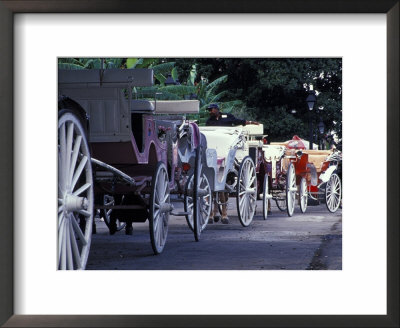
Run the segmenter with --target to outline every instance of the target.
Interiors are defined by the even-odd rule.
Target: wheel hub
[[[87,198],[83,197],[76,196],[72,194],[67,194],[64,199],[64,207],[66,211],[72,212],[82,210],[87,210],[88,208],[89,203]]]
[[[198,189],[198,196],[200,197],[207,196],[209,193],[207,189]]]
[[[173,210],[173,206],[169,203],[162,203],[160,206],[160,211],[161,213],[170,212]]]

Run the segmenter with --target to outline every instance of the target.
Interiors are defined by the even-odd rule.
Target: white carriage
[[[219,200],[218,193],[225,193],[236,198],[237,210],[240,223],[246,227],[252,222],[255,213],[256,205],[257,182],[255,165],[253,160],[249,155],[249,146],[247,142],[247,132],[245,128],[241,126],[231,127],[210,127],[199,127],[203,139],[201,145],[206,148],[202,155],[201,166],[201,180],[207,181],[218,205],[223,205]],[[203,223],[203,228],[207,225],[207,219]]]

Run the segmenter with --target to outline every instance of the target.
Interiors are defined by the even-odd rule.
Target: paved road
[[[246,228],[242,227],[236,215],[235,199],[231,198],[228,212],[231,222],[228,226],[221,223],[209,224],[201,236],[200,242],[195,242],[193,234],[187,225],[184,217],[170,217],[169,232],[166,245],[162,254],[155,256],[152,251],[148,227],[148,222],[132,224],[134,231],[132,236],[126,236],[123,230],[110,237],[104,222],[97,220],[97,234],[93,235],[91,249],[87,266],[87,270],[245,270],[327,270],[342,270],[342,240],[341,209],[332,214],[327,209],[325,205],[309,206],[303,215],[297,205],[294,216],[289,217],[272,203],[272,214],[264,221],[261,214],[262,205],[259,200],[255,218],[250,226]]]

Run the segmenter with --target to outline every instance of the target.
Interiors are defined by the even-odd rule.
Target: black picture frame
[[[40,0],[36,1],[0,0],[0,61],[1,65],[0,84],[0,148],[2,153],[0,157],[0,317],[0,324],[6,327],[130,327],[155,326],[191,327],[198,326],[267,327],[399,327],[399,193],[398,189],[399,177],[399,10],[399,0],[273,0],[269,1],[251,0],[207,0],[203,1],[177,0],[139,0],[135,1],[121,0],[65,1]],[[13,167],[13,80],[13,17],[15,13],[122,13],[295,13],[384,13],[387,17],[387,170],[388,174],[387,189],[387,315],[369,315],[365,316],[353,315],[319,315],[283,316],[277,315],[227,316],[221,315],[207,316],[195,315],[144,316],[138,315],[127,316],[53,315],[14,315],[13,304],[13,232],[13,206],[14,198],[13,177],[15,173]],[[376,176],[382,178],[376,170]]]

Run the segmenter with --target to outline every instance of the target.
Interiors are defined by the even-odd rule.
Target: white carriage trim
[[[319,179],[323,182],[321,183],[327,182],[330,178],[332,174],[337,168],[337,166],[335,165],[330,165],[327,170],[324,172],[320,174]]]
[[[285,153],[285,147],[276,145],[263,145],[262,150],[263,148],[264,153],[264,157],[266,161],[279,161]]]
[[[155,101],[149,101],[154,107],[156,114],[170,114],[191,113],[199,113],[199,101],[197,100],[160,100]]]
[[[217,167],[217,153],[215,149],[206,148],[206,158],[207,166],[210,167],[214,168]]]
[[[263,124],[258,124],[260,125],[247,125],[242,127],[243,132],[244,132],[251,136],[263,136],[263,130],[264,132]]]
[[[208,127],[200,127],[200,131],[204,134],[207,140],[207,147],[215,149],[217,153],[218,159],[227,158],[231,149],[239,144],[241,140],[240,137],[241,131],[235,128],[215,128],[211,129]]]
[[[154,110],[154,106],[152,102],[148,100],[132,100],[131,103],[131,110],[137,112],[153,112]]]

